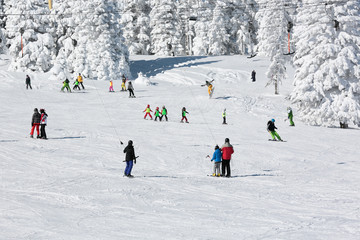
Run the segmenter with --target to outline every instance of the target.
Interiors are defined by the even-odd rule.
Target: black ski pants
[[[131,96],[135,97],[134,92],[130,87],[130,89],[128,88],[129,93],[129,97],[133,97]]]
[[[231,175],[230,164],[230,160],[224,160],[223,158],[222,163],[222,176],[230,177]],[[226,176],[225,173],[225,169],[226,171]]]
[[[85,89],[83,83],[84,82],[79,82],[79,85],[83,86],[82,87],[82,89]],[[80,86],[79,89],[80,91]]]
[[[162,118],[165,117],[165,120],[168,121],[168,119],[167,115],[163,115],[160,117],[160,121],[162,121]]]
[[[31,90],[32,88],[30,83],[26,83],[26,88],[27,90],[29,86]]]
[[[41,124],[40,127],[41,125],[40,132],[40,138],[42,138],[47,139],[47,138],[45,130],[46,124]]]

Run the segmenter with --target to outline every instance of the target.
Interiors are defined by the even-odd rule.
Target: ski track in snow
[[[289,127],[285,120],[288,103],[285,99],[292,89],[290,79],[280,87],[280,96],[274,96],[272,87],[265,88],[265,74],[268,61],[258,57],[250,60],[240,56],[170,58],[170,62],[150,56],[133,56],[134,72],[143,70],[155,84],[151,85],[134,84],[136,98],[130,99],[127,92],[119,92],[121,81],[114,81],[115,93],[108,93],[108,82],[85,80],[86,90],[70,94],[60,92],[61,83],[48,80],[47,75],[31,74],[33,90],[24,90],[25,73],[6,72],[6,66],[0,66],[1,107],[0,164],[1,171],[0,218],[1,239],[249,239],[358,239],[360,214],[358,142],[360,132],[358,128],[346,129],[311,127],[303,124],[295,117],[296,128]],[[235,150],[231,164],[233,178],[208,177],[212,171],[212,164],[206,155],[212,155],[215,144],[221,145],[226,137],[230,138]],[[46,109],[49,115],[47,130],[49,140],[32,139],[28,137],[32,112],[34,107]],[[133,170],[133,180],[122,176],[125,167],[123,149],[130,138],[134,141],[136,155],[140,156]],[[169,113],[169,122],[156,122],[143,119],[143,111],[148,103],[154,109],[165,105]],[[275,117],[279,134],[287,143],[266,141],[270,136],[266,130],[266,122]],[[207,98],[207,87],[200,87],[208,78],[214,78],[215,91],[212,99]],[[189,111],[189,124],[180,123],[182,106]],[[221,113],[226,107],[228,125],[222,125]],[[257,70],[257,81],[252,83],[249,76],[253,68]]]

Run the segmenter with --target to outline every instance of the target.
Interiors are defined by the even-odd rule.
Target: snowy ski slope
[[[56,240],[67,239],[245,239],[360,239],[360,197],[359,128],[348,129],[313,127],[302,124],[296,116],[296,107],[293,105],[296,127],[288,127],[286,108],[291,104],[286,99],[292,88],[293,69],[288,65],[289,79],[280,86],[280,95],[275,96],[273,87],[264,88],[266,81],[265,74],[269,61],[259,57],[248,59],[242,56],[158,58],[154,56],[132,56],[131,68],[134,80],[140,71],[148,78],[138,78],[134,83],[136,99],[128,98],[128,92],[120,92],[120,81],[114,81],[115,93],[108,93],[109,82],[84,80],[85,91],[70,93],[60,93],[61,83],[49,80],[47,74],[31,74],[33,90],[25,90],[25,73],[8,72],[6,56],[2,55],[0,62],[0,121],[2,128],[0,132],[0,239],[6,240],[17,239]],[[212,155],[215,144],[221,145],[228,136],[235,150],[231,164],[233,178],[218,178],[208,177],[212,170],[212,164],[206,155]],[[46,109],[48,114],[47,141],[29,138],[31,116],[35,107]],[[133,180],[122,176],[125,167],[122,140],[125,144],[129,139],[134,141],[136,155],[140,156],[133,170]],[[165,105],[169,113],[169,122],[156,122],[143,119],[143,111],[148,103],[154,109]],[[279,135],[288,142],[270,142],[265,123],[275,117]],[[213,99],[208,99],[206,87],[200,87],[206,79],[215,78]],[[189,124],[180,123],[182,107],[187,107]],[[221,112],[226,107],[228,125],[222,125]],[[251,82],[250,74],[254,68],[257,72],[257,82]]]

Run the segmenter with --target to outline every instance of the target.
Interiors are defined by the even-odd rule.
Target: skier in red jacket
[[[233,147],[230,143],[230,142],[229,138],[226,138],[224,143],[221,148],[222,154],[222,176],[231,177],[230,163],[231,157],[231,156],[234,152]],[[226,170],[226,176],[225,173],[225,168]]]

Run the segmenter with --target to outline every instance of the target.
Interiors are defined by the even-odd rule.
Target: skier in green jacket
[[[154,113],[155,117],[154,121],[157,121],[158,117],[161,122],[161,119],[159,107],[156,107],[155,114]]]
[[[167,108],[166,110],[165,106],[163,106],[161,111],[161,115],[160,120],[161,121],[164,116],[167,122],[168,121],[167,112]]]
[[[293,113],[291,107],[289,107],[287,108],[289,123],[290,121],[290,126],[295,126],[294,122],[293,121]]]
[[[71,93],[71,87],[70,89],[69,83],[70,83],[68,79],[66,79],[63,83],[63,88],[62,86],[61,91],[64,91],[65,87],[69,93],[70,91]]]

